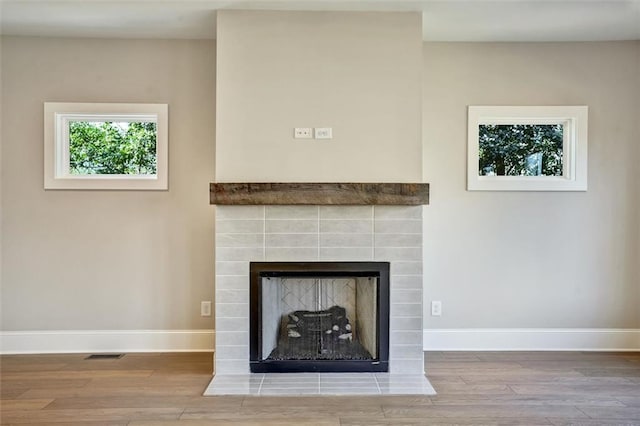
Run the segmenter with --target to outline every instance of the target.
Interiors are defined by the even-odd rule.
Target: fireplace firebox
[[[278,372],[387,372],[389,367],[389,262],[250,262],[250,370],[255,373]]]

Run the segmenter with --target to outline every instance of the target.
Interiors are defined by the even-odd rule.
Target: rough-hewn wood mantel
[[[210,183],[210,204],[227,205],[419,205],[428,204],[429,198],[429,184],[425,183]]]

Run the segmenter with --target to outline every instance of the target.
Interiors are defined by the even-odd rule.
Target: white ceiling
[[[0,33],[4,35],[128,38],[215,38],[215,11],[222,9],[373,11],[421,11],[423,15],[423,32],[425,40],[434,41],[587,41],[610,40],[640,40],[640,0],[419,0],[413,1],[395,0],[283,0],[277,1],[203,0],[0,0]]]

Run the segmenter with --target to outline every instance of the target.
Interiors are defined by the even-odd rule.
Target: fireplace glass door
[[[388,262],[322,262],[304,263],[288,262],[284,263],[252,263],[251,304],[251,369],[256,372],[275,371],[387,371],[388,357]]]

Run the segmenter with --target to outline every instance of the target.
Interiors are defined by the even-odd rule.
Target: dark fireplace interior
[[[389,262],[252,262],[250,268],[250,367],[253,372],[388,372],[389,324]]]

